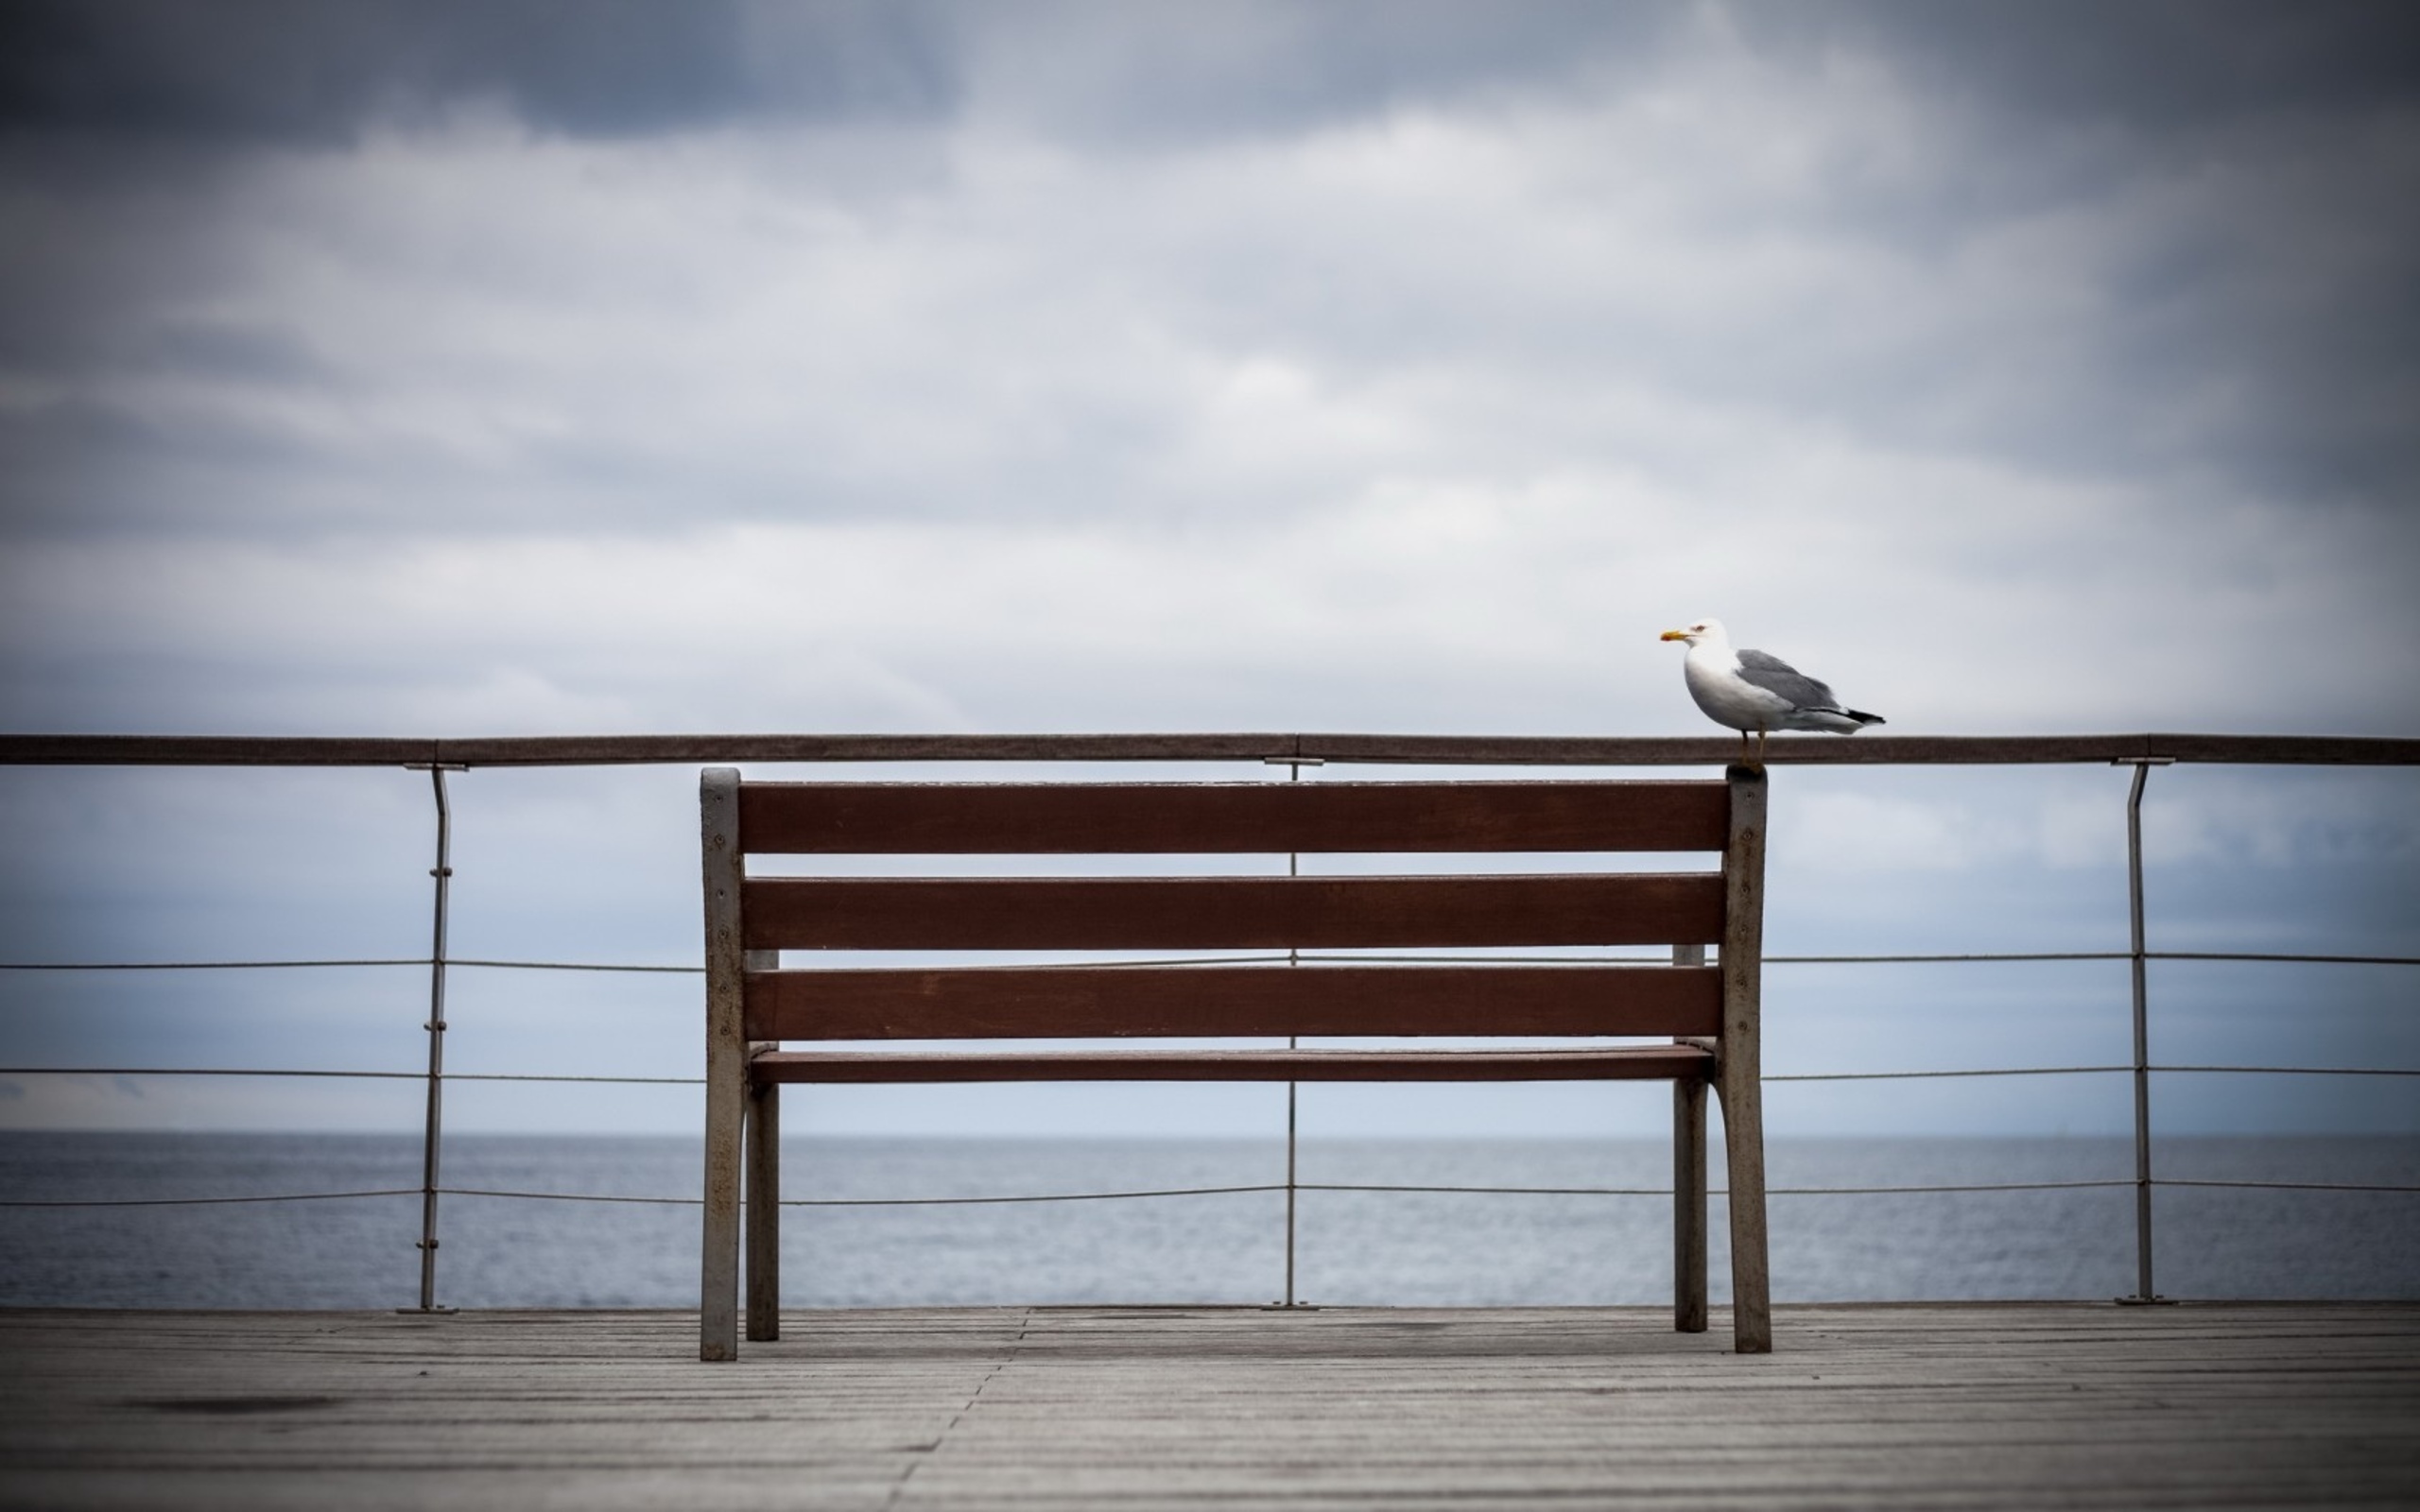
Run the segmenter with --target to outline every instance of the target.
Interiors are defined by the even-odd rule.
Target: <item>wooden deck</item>
[[[694,1313],[274,1314],[0,1312],[0,1505],[10,1507],[2172,1507],[2420,1506],[2420,1305],[2197,1305],[2160,1309],[2012,1304],[1779,1307],[1772,1356],[1727,1354],[1727,1320],[1686,1337],[1651,1310],[959,1309],[795,1314],[783,1343],[749,1346],[738,1364],[700,1365]]]

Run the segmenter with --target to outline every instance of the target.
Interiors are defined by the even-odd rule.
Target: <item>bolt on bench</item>
[[[1765,774],[1735,765],[1722,781],[968,784],[745,782],[727,767],[702,773],[707,1082],[700,1358],[736,1357],[744,1169],[749,1339],[778,1338],[779,1096],[782,1084],[1124,1080],[1318,1081],[1666,1080],[1674,1083],[1676,1327],[1706,1328],[1706,1088],[1723,1105],[1737,1350],[1771,1350],[1758,1040]],[[749,855],[1493,853],[1720,851],[1720,871],[1379,876],[750,877]],[[1671,944],[1677,963],[1095,965],[781,970],[779,952],[1417,951]],[[1292,1038],[1489,1038],[1492,1047],[1018,1049],[1028,1039],[1279,1041]],[[955,1041],[968,1048],[890,1051],[833,1047],[877,1040]],[[1660,1044],[1536,1046],[1500,1042],[1656,1036]]]

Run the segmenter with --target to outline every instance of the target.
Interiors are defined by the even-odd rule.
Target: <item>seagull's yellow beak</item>
[[[1662,642],[1682,641],[1688,639],[1685,631],[1674,629],[1663,632],[1659,638]]]

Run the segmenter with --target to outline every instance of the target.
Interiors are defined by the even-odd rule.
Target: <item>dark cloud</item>
[[[0,9],[0,131],[89,132],[227,142],[341,142],[372,120],[493,99],[541,129],[619,136],[778,112],[840,117],[929,117],[956,107],[976,59],[995,70],[987,86],[1030,114],[1073,130],[1132,140],[1280,131],[1500,87],[1605,86],[1668,63],[1676,40],[1719,24],[1790,59],[1841,46],[1882,50],[1946,96],[2058,119],[2105,118],[2160,129],[2192,129],[2252,112],[2406,105],[2420,92],[2420,11],[2398,0],[2157,0],[1946,4],[1932,0],[1805,0],[1705,9],[1677,2],[1607,6],[1588,0],[1331,0],[1323,5],[1253,0],[1179,12],[1088,0],[1004,6],[883,0],[12,0]]]
[[[1890,413],[1900,436],[1999,450],[2040,467],[2222,474],[2279,501],[2401,503],[2420,489],[2411,421],[2420,404],[2420,9],[2392,0],[2324,0],[2286,6],[2253,0],[2031,0],[2024,4],[1940,4],[1930,0],[1838,0],[1828,4],[1737,6],[1732,12],[1754,45],[1794,67],[1842,55],[1876,59],[1922,102],[1954,176],[1850,178],[1835,184],[1826,214],[1869,228],[1922,263],[1945,264],[2011,229],[2086,215],[2124,235],[2113,259],[2070,273],[2095,282],[2105,314],[2081,332],[2088,370],[2049,371],[2000,394],[1989,413],[1936,413],[1962,393],[1927,368],[1893,394],[1888,378],[1846,384],[1830,403]],[[1967,354],[1978,369],[2022,364],[2019,353],[1985,348]]]
[[[325,451],[278,405],[172,410],[152,392],[78,386],[95,372],[340,405],[376,398],[393,363],[372,338],[198,316],[262,275],[239,262],[269,237],[239,235],[296,202],[223,193],[232,167],[269,147],[340,150],[373,124],[426,122],[466,102],[504,109],[541,131],[612,139],[757,121],[961,121],[967,145],[997,125],[1052,135],[1078,156],[1294,134],[1393,112],[1616,99],[1630,89],[1754,88],[1726,71],[1740,35],[1787,79],[1849,58],[1918,98],[1919,151],[1844,152],[1803,196],[1722,185],[1725,147],[1677,136],[1634,170],[1677,180],[1719,220],[1691,226],[1712,251],[1766,242],[1867,264],[1906,293],[1830,283],[1790,321],[1630,301],[1614,282],[1521,278],[1523,247],[1388,245],[1295,204],[1209,218],[1127,296],[1213,350],[1293,352],[1373,384],[1410,370],[1564,372],[1575,390],[1616,377],[1668,393],[1821,421],[1878,443],[2088,475],[2221,475],[2285,498],[2397,500],[2420,489],[2411,421],[2420,391],[2420,192],[2412,8],[2353,3],[1853,0],[1723,7],[1384,0],[1190,8],[513,0],[483,5],[376,0],[21,0],[0,6],[0,186],[13,231],[0,253],[0,369],[36,396],[0,417],[10,519],[54,530],[136,515],[282,526],[388,508],[363,477],[412,478],[464,516],[495,523],[641,519],[701,481],[731,513],[786,513],[801,496],[890,516],[934,495],[932,455],[1021,404],[1036,410],[1032,438],[964,466],[1003,497],[1075,501],[1138,495],[1120,468],[1167,445],[1161,412],[1084,393],[1060,404],[1006,358],[994,387],[967,380],[994,317],[1056,297],[1058,269],[1010,266],[1032,229],[1010,204],[969,232],[1002,232],[996,308],[963,300],[953,357],[892,387],[908,424],[875,446],[808,427],[777,465],[713,458],[628,420],[514,443],[517,472],[499,478],[436,455]],[[838,131],[788,170],[821,199],[852,169],[946,196],[956,136],[900,168],[863,132]],[[2061,216],[2086,229],[2028,264],[1993,243]],[[1098,205],[1108,269],[1122,237],[1167,205]],[[878,382],[845,373],[815,400],[872,401]],[[816,457],[917,456],[904,474]],[[573,306],[572,291],[537,280],[528,307]],[[2000,303],[2048,311],[2037,330],[1994,317]],[[1855,107],[1851,86],[1808,92],[1815,109]],[[1525,230],[1566,229],[1542,201]],[[438,283],[477,282],[469,253]],[[1073,266],[1089,248],[1042,237]],[[108,164],[149,163],[130,187]]]
[[[1851,40],[1883,49],[1918,72],[1942,93],[2054,121],[2107,119],[2159,131],[2198,129],[2248,114],[2319,109],[2334,112],[2412,104],[2420,95],[2420,9],[2396,0],[2030,0],[2024,4],[1943,4],[1936,0],[1850,0],[1836,5],[1749,7],[1743,13],[1774,36]]]
[[[1176,11],[1118,4],[931,5],[895,0],[496,0],[485,4],[403,0],[15,0],[0,12],[0,132],[82,133],[193,143],[341,145],[372,121],[423,116],[465,101],[494,101],[540,130],[625,136],[775,113],[824,119],[934,118],[957,107],[966,68],[987,66],[994,102],[1034,123],[1098,145],[1165,146],[1195,139],[1278,133],[1483,90],[1651,67],[1690,13],[1682,4],[1599,5],[1583,0],[1522,0],[1481,8],[1450,0],[1343,0],[1327,4],[1240,3]]]
[[[428,0],[14,0],[0,11],[0,131],[82,134],[226,144],[341,144],[376,120],[429,114],[466,101],[496,101],[538,129],[613,136],[707,124],[768,111],[819,116],[930,112],[947,103],[950,79],[915,7],[849,1],[767,10],[772,24],[760,29],[738,0],[498,0],[483,4]]]
[[[1059,5],[961,6],[950,10],[964,56],[983,73],[985,101],[1028,123],[1095,148],[1165,149],[1200,142],[1283,135],[1409,110],[1453,105],[1490,94],[1533,96],[1542,90],[1599,89],[1651,71],[1689,23],[1690,8],[1680,3],[1600,4],[1591,0],[1516,0],[1480,7],[1455,0],[1335,0],[1320,4],[1253,0],[1182,10],[1074,0]]]

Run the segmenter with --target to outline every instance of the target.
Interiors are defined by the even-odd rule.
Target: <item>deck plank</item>
[[[1724,1329],[1681,1336],[1659,1311],[1620,1309],[952,1309],[793,1314],[779,1343],[749,1345],[736,1365],[694,1360],[694,1313],[264,1314],[0,1312],[0,1507],[800,1506],[820,1508],[1550,1506],[1986,1508],[2420,1504],[2420,1305],[2205,1305],[2153,1309],[2010,1303],[1779,1308],[1773,1356],[1729,1355]]]

